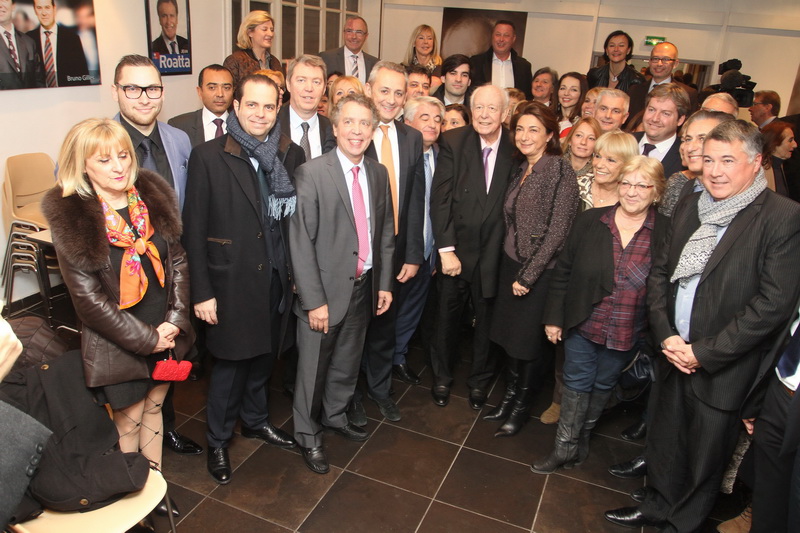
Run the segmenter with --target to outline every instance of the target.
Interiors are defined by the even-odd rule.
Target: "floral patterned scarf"
[[[132,222],[132,227],[98,194],[98,198],[102,206],[106,223],[107,237],[110,244],[124,249],[120,270],[120,309],[127,309],[141,301],[148,288],[148,279],[142,268],[141,255],[146,254],[149,258],[161,286],[164,287],[165,279],[164,269],[157,249],[154,243],[149,240],[154,233],[150,221],[147,207],[140,197],[138,191],[134,186],[127,193],[129,215]]]

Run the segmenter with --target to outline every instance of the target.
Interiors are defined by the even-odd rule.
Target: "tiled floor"
[[[608,523],[602,516],[603,510],[634,504],[627,494],[644,482],[614,478],[605,471],[608,465],[629,459],[642,450],[642,444],[621,440],[618,433],[638,418],[641,407],[637,404],[619,405],[602,417],[593,439],[590,458],[581,467],[544,476],[531,473],[529,463],[551,451],[556,427],[543,425],[534,417],[514,438],[493,438],[498,423],[483,420],[480,413],[468,407],[465,380],[468,364],[460,364],[449,405],[443,408],[434,405],[429,394],[431,374],[421,348],[415,347],[408,359],[424,380],[419,387],[393,381],[394,396],[403,417],[397,424],[385,421],[372,401],[365,404],[371,436],[365,443],[350,442],[333,433],[325,433],[325,446],[332,469],[327,475],[316,475],[306,468],[297,450],[284,450],[236,435],[229,448],[234,471],[230,485],[218,486],[206,472],[205,455],[186,457],[165,451],[164,468],[172,496],[182,512],[178,532],[369,532],[508,532],[571,533],[631,531]],[[180,431],[205,446],[205,422],[206,380],[179,383],[174,396]],[[271,421],[292,432],[291,401],[280,391],[280,366],[275,368],[270,395]],[[741,510],[739,495],[722,498],[703,531],[713,532],[720,519],[731,518]],[[539,394],[532,414],[538,416],[549,404],[552,384]],[[487,404],[493,404],[500,398],[500,387],[495,386]],[[157,531],[168,531],[166,519],[159,519]],[[461,349],[468,353],[468,338]]]

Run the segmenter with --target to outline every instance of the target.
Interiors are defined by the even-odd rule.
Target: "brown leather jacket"
[[[78,316],[82,322],[82,351],[86,383],[90,388],[149,377],[145,356],[152,353],[158,339],[156,328],[140,321],[119,307],[119,281],[111,264],[102,207],[95,197],[83,198],[76,194],[63,198],[61,188],[57,186],[47,194],[42,203],[42,210],[50,225],[62,275],[70,294]],[[168,291],[166,320],[181,329],[174,352],[177,359],[181,359],[193,344],[194,336],[189,319],[190,308],[188,266],[185,252],[180,243],[182,227],[175,193],[161,177],[147,170],[139,170],[136,186],[142,199],[147,206],[154,229],[167,241],[168,255],[163,260],[165,272],[165,285]]]

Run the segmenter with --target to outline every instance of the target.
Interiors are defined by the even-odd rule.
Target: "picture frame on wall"
[[[144,0],[146,13],[148,49],[148,54],[162,75],[192,74],[190,11],[189,0]]]
[[[8,34],[0,48],[0,90],[39,88],[56,88],[95,85],[100,84],[100,73],[98,57],[93,0],[73,4],[57,0],[18,0],[0,13],[0,27],[5,29],[2,35]]]

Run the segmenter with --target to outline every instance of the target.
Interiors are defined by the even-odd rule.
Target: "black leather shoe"
[[[469,404],[472,409],[476,410],[480,410],[484,405],[486,401],[487,397],[486,393],[483,389],[477,388],[472,388],[469,393]]]
[[[300,448],[305,463],[309,469],[318,474],[324,474],[328,473],[330,468],[322,446],[317,447],[307,448],[300,446]]]
[[[606,511],[604,514],[606,519],[611,522],[618,525],[631,528],[639,528],[647,526],[657,527],[665,525],[663,521],[650,519],[641,513],[638,507],[625,507],[623,508]]]
[[[421,380],[417,374],[405,363],[397,365],[393,365],[393,373],[395,377],[406,383],[414,385],[420,384]]]
[[[231,467],[227,448],[221,447],[222,448],[209,447],[208,452],[207,467],[209,472],[216,482],[223,485],[230,483],[231,479]]]
[[[203,452],[203,448],[198,444],[189,438],[178,433],[177,429],[164,434],[164,438],[163,445],[167,448],[178,454],[185,455],[198,455]]]
[[[626,440],[633,441],[643,439],[646,435],[647,430],[645,421],[642,419],[637,422],[633,424],[621,432],[621,437]]]
[[[394,401],[390,398],[383,399],[375,398],[368,394],[368,397],[375,402],[384,418],[390,421],[395,422],[400,421],[401,417],[399,409]]]
[[[450,390],[449,386],[443,385],[434,385],[431,389],[431,393],[434,401],[436,405],[442,407],[446,406],[449,402]]]
[[[202,364],[198,363],[194,363],[190,372],[188,379],[191,381],[197,381],[203,377],[204,373],[204,368]]]
[[[350,423],[341,427],[337,427],[325,426],[329,429],[349,440],[360,442],[365,441],[369,438],[369,433],[365,430]]]
[[[647,472],[647,466],[645,458],[643,456],[639,456],[626,462],[613,465],[608,468],[609,473],[619,478],[632,479],[642,478]]]
[[[630,497],[635,501],[640,503],[644,501],[647,496],[649,491],[648,487],[644,486],[636,489],[630,493]]]
[[[364,427],[368,422],[366,412],[362,402],[358,401],[353,398],[347,412],[348,423],[358,427]]]
[[[275,427],[267,423],[260,428],[252,429],[242,427],[241,433],[243,437],[260,439],[273,446],[290,449],[296,447],[296,442],[292,436],[280,429]]]
[[[172,499],[168,496],[164,498],[154,510],[157,515],[166,517],[168,515],[168,511],[166,499],[169,498],[170,504],[172,511],[172,516],[176,518],[180,517],[180,512],[175,503]]]

